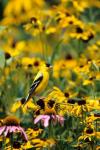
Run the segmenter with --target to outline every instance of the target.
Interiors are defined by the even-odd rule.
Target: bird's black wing
[[[33,82],[33,83],[30,88],[29,92],[30,96],[35,90],[38,85],[39,85],[43,78],[43,77],[42,73],[41,76]]]
[[[25,101],[24,106],[32,96],[35,90],[41,82],[43,79],[43,74],[41,73],[40,72],[39,77],[36,78],[33,82],[30,88],[29,93]]]

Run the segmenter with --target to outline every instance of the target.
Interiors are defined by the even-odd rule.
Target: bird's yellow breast
[[[42,92],[46,87],[48,83],[49,79],[49,73],[47,71],[43,71],[43,79],[42,80],[34,92],[34,94],[37,94]]]

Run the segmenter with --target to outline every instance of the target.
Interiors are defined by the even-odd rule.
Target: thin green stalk
[[[13,133],[11,133],[10,137],[11,149],[12,150],[13,150]]]
[[[82,123],[84,123],[84,112],[82,106],[81,106],[82,118]]]
[[[47,61],[48,51],[48,47],[46,35],[44,35],[45,47],[45,54],[46,58],[45,56],[46,60],[47,62],[48,60]]]
[[[97,128],[98,124],[97,123],[98,123],[96,118],[96,133],[97,135]],[[96,143],[97,145],[97,141],[96,139]]]
[[[52,121],[50,121],[49,130],[49,138],[51,138],[55,135],[52,134],[54,134],[53,130],[53,126]]]
[[[5,138],[3,134],[3,136],[2,146],[2,150],[5,150]]]
[[[91,150],[94,150],[94,147],[92,143],[90,146]]]
[[[96,120],[96,133],[97,131],[97,118]]]
[[[40,31],[39,38],[40,36],[40,40],[42,47],[42,56],[44,60],[46,60],[45,55],[45,48],[43,38],[41,34],[41,33]]]
[[[53,63],[53,61],[55,58],[56,52],[57,54],[59,50],[63,40],[60,40],[55,47],[52,54],[51,59],[51,63]]]

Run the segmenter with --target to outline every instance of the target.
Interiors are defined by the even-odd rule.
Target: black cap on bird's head
[[[52,69],[52,65],[50,63],[46,63],[46,67]]]
[[[46,67],[50,67],[51,65],[48,63],[46,63]]]

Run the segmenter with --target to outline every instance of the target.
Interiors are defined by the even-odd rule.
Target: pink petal
[[[56,115],[59,123],[63,126],[64,124],[64,117],[57,115]]]
[[[26,141],[28,141],[27,135],[26,134],[22,127],[18,127],[21,132],[23,135]]]
[[[52,117],[55,121],[56,116],[54,115],[52,115]]]
[[[12,131],[12,126],[9,126],[9,133],[13,132]]]
[[[45,126],[46,128],[49,124],[50,116],[46,115],[39,115],[36,119],[35,117],[34,124],[35,124],[39,122],[40,120],[43,121],[44,128]]]
[[[6,127],[7,126],[4,126],[0,127],[0,135],[3,133]]]
[[[10,130],[10,132],[17,132],[18,128],[19,127],[13,126],[12,126]]]
[[[9,126],[7,127],[6,128],[4,134],[6,137],[11,127]]]
[[[53,115],[51,116],[53,120],[53,124],[56,125],[57,123],[57,119],[56,115]]]
[[[44,123],[44,127],[47,127],[49,124],[50,116],[45,116],[45,118],[43,118]]]
[[[34,124],[38,123],[41,119],[43,119],[45,115],[39,115],[39,116],[35,118],[34,123]]]

